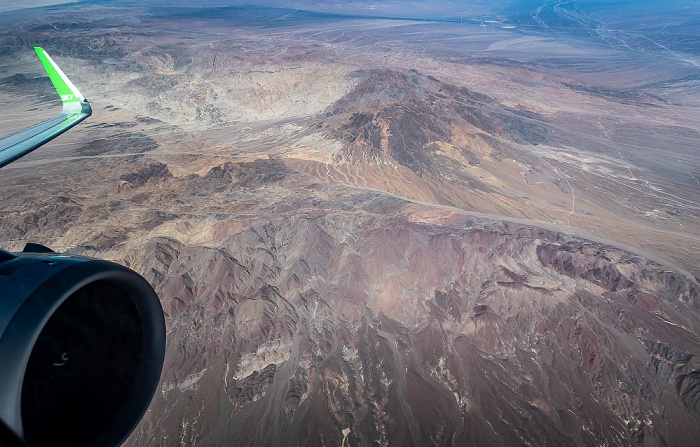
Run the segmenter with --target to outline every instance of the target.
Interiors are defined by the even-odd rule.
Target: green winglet
[[[35,50],[40,61],[45,69],[53,84],[63,103],[73,103],[85,101],[83,96],[42,47],[34,47]]]
[[[0,136],[0,168],[22,157],[55,138],[82,121],[91,115],[92,111],[90,104],[44,50],[39,47],[35,47],[35,51],[63,102],[61,112],[56,116],[50,119],[5,136]]]

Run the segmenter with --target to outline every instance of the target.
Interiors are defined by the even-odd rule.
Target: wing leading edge
[[[57,65],[43,48],[35,47],[35,51],[51,80],[63,103],[63,108],[60,114],[53,118],[0,138],[0,168],[36,149],[71,128],[91,115],[92,111],[89,103]]]

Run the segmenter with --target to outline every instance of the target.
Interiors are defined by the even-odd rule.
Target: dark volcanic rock
[[[89,142],[78,148],[76,151],[79,155],[86,156],[94,156],[106,154],[139,154],[151,151],[158,148],[158,143],[152,138],[140,133],[134,132],[125,132],[116,134],[107,138],[96,139]]]
[[[364,152],[368,158],[376,160],[381,159],[382,153],[382,149],[381,144],[384,137],[382,129],[376,121],[376,115],[368,113],[353,113],[348,123],[342,125],[337,133],[340,139],[349,144],[354,146],[356,150]]]
[[[0,221],[0,227],[4,236],[10,239],[20,239],[29,234],[41,233],[45,235],[63,231],[69,227],[83,215],[83,208],[81,204],[70,198],[63,196],[57,196],[48,199],[45,203],[39,204],[26,205],[22,206],[23,210],[13,215],[5,216]]]
[[[517,143],[540,144],[551,140],[544,117],[531,111],[512,109],[499,104],[494,100],[483,94],[442,82],[431,76],[426,76],[415,70],[404,72],[388,70],[369,70],[356,72],[353,76],[360,79],[358,85],[349,93],[333,105],[327,116],[347,116],[347,120],[341,123],[331,134],[345,143],[345,157],[377,161],[382,159],[386,153],[399,163],[417,172],[438,176],[445,168],[445,164],[436,160],[432,144],[439,141],[450,142],[456,128],[465,128],[494,137],[502,137]]]
[[[688,410],[700,413],[700,356],[687,353],[666,345],[649,340],[645,340],[644,343],[651,356],[650,369],[662,379],[668,381],[675,389],[679,398]]]
[[[228,163],[213,167],[202,177],[195,178],[188,184],[187,191],[192,194],[200,196],[223,192],[231,189],[248,188],[254,188],[281,181],[292,171],[277,159],[257,159],[250,162]]]
[[[0,91],[9,92],[16,94],[29,95],[34,95],[45,101],[57,99],[56,91],[47,77],[30,77],[21,73],[10,76],[0,78]]]
[[[161,163],[153,163],[136,171],[120,176],[120,180],[130,187],[138,187],[144,185],[150,181],[153,182],[163,179],[171,178],[172,175],[165,164]]]
[[[231,175],[234,182],[238,185],[248,187],[257,187],[281,181],[292,171],[280,161],[273,159],[257,159],[253,161],[237,163],[228,165],[227,170]]]

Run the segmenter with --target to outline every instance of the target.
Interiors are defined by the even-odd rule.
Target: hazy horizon
[[[690,445],[700,437],[700,70],[700,9],[697,1],[451,1],[371,2],[205,1],[192,6],[186,1],[94,0],[0,14],[0,108],[12,116],[0,121],[0,135],[55,115],[62,105],[31,47],[43,46],[90,102],[94,114],[61,137],[0,170],[0,246],[15,252],[31,241],[62,252],[113,260],[138,272],[155,288],[166,315],[167,345],[161,381],[146,415],[124,446],[381,446]]]

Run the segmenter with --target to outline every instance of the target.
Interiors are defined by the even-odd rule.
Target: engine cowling
[[[161,305],[152,287],[136,272],[114,263],[80,256],[53,253],[41,246],[30,246],[43,253],[11,253],[0,250],[0,420],[23,441],[33,447],[48,445],[97,446],[118,445],[126,439],[145,413],[159,381],[165,350],[165,325]]]

